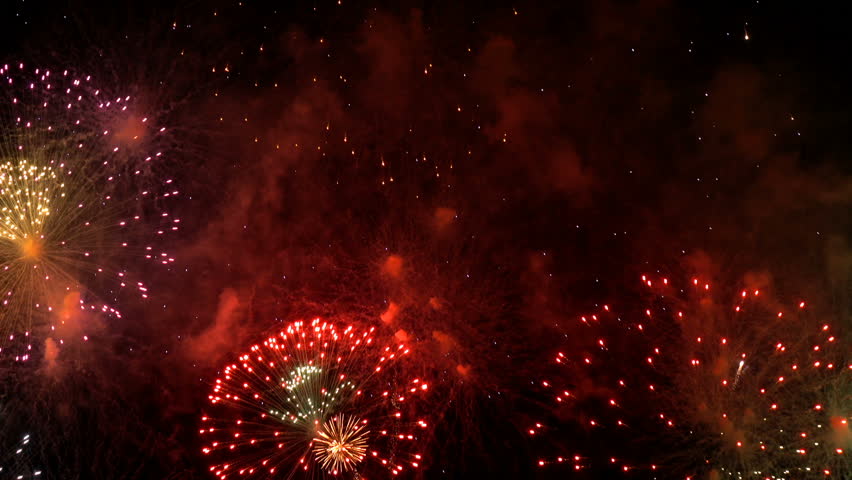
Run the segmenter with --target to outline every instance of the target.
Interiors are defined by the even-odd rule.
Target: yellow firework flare
[[[332,418],[323,424],[314,441],[313,449],[318,463],[327,471],[332,474],[351,470],[364,459],[368,444],[369,432],[366,428],[366,422],[362,421],[355,417],[340,415]]]

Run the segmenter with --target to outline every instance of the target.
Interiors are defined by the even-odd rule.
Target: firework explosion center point
[[[37,261],[41,259],[44,249],[44,243],[42,239],[29,237],[21,239],[18,242],[21,258],[25,260],[33,261]]]

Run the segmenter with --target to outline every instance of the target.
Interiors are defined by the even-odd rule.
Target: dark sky
[[[733,291],[754,278],[770,278],[780,302],[806,297],[841,326],[849,327],[852,256],[848,210],[852,201],[847,9],[827,3],[618,1],[509,3],[503,2],[182,2],[173,4],[13,1],[1,9],[3,61],[43,65],[90,75],[109,91],[130,93],[167,132],[147,146],[165,153],[151,178],[173,177],[183,192],[174,212],[183,220],[181,234],[171,239],[176,262],[167,268],[137,267],[152,287],[151,299],[123,304],[123,319],[100,322],[91,343],[59,352],[59,374],[34,363],[9,375],[6,408],[38,438],[31,459],[51,479],[210,478],[195,430],[217,368],[278,322],[318,315],[376,324],[419,349],[418,368],[435,383],[435,417],[425,478],[459,478],[477,472],[564,477],[565,471],[537,468],[539,451],[587,446],[582,439],[530,439],[526,428],[538,418],[557,418],[534,385],[549,372],[552,351],[573,346],[559,325],[616,298],[634,306],[640,274],[700,275]],[[611,478],[592,468],[577,478]],[[651,439],[641,453],[655,455]]]

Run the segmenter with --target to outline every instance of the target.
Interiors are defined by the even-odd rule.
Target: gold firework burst
[[[331,473],[343,472],[351,470],[364,458],[368,442],[369,432],[366,428],[366,422],[361,421],[357,417],[338,415],[325,422],[317,433],[313,448],[318,463],[327,471]]]

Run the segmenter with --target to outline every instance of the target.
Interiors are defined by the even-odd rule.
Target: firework
[[[314,452],[317,460],[325,471],[335,471],[344,472],[352,470],[364,459],[368,443],[369,433],[366,422],[359,420],[355,417],[346,417],[342,415],[338,415],[325,422],[318,430],[314,445]]]
[[[352,326],[339,327],[332,323],[317,319],[310,322],[295,322],[258,344],[223,369],[210,395],[210,412],[202,416],[203,453],[215,460],[210,469],[218,478],[267,478],[274,475],[290,478],[299,472],[307,477],[342,476],[356,478],[397,475],[417,470],[423,462],[419,449],[429,424],[418,415],[417,401],[428,389],[428,384],[417,378],[403,378],[398,363],[409,351],[404,344],[382,347],[376,344],[374,328],[362,331]]]
[[[31,441],[30,435],[24,435],[19,441],[0,456],[0,479],[12,479],[19,480],[35,478],[40,478],[42,474],[42,470],[32,468],[27,461],[26,449]]]
[[[0,479],[4,480],[9,479],[22,480],[26,479],[41,478],[42,472],[40,468],[34,468],[31,453],[33,445],[32,436],[28,433],[20,434],[18,422],[20,415],[14,415],[5,402],[0,407],[0,419],[3,423],[3,427],[0,431],[2,435],[2,449],[0,449]],[[7,385],[4,385],[3,394],[8,394]],[[13,377],[4,377],[7,382]]]
[[[558,404],[557,418],[535,424],[528,433],[535,435],[558,425],[574,424],[564,430],[605,444],[603,454],[568,452],[539,460],[540,465],[564,463],[579,471],[598,462],[625,472],[642,469],[688,478],[848,478],[851,472],[848,456],[852,443],[848,425],[852,418],[852,364],[843,356],[849,353],[828,324],[807,313],[804,301],[790,309],[781,308],[758,289],[740,290],[734,302],[716,303],[710,285],[694,278],[689,288],[677,291],[667,279],[641,278],[652,294],[650,301],[633,315],[619,315],[607,304],[599,312],[581,318],[572,334],[572,349],[556,353],[559,383],[547,379],[542,383]]]
[[[27,334],[34,325],[44,325],[53,313],[67,319],[72,309],[80,308],[120,316],[113,304],[123,290],[135,289],[142,297],[147,297],[148,287],[129,273],[124,262],[135,257],[168,264],[174,259],[158,247],[158,239],[164,234],[178,229],[179,219],[174,219],[163,209],[167,201],[179,193],[167,178],[157,189],[143,189],[123,168],[113,168],[114,163],[131,161],[123,152],[126,133],[99,129],[105,117],[114,120],[128,112],[129,97],[106,97],[86,76],[76,76],[66,71],[54,72],[18,64],[0,66],[3,85],[0,91],[6,111],[0,113],[0,263],[0,335]],[[149,156],[132,160],[141,164],[153,158]]]

